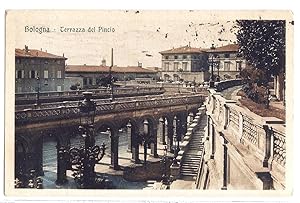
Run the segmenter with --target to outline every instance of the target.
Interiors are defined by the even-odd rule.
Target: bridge
[[[159,95],[161,96],[147,97],[126,98],[112,102],[108,100],[96,100],[95,133],[109,131],[110,136],[111,162],[110,166],[117,171],[119,168],[118,157],[119,130],[126,127],[130,128],[128,148],[130,153],[132,153],[132,159],[134,163],[140,163],[139,154],[139,145],[141,141],[147,139],[151,145],[151,153],[153,157],[157,157],[157,142],[166,143],[169,151],[172,151],[174,133],[183,136],[187,129],[187,120],[192,120],[196,113],[198,108],[204,103],[205,96],[198,94],[187,95],[183,94],[178,94],[173,96]],[[43,174],[43,162],[42,158],[43,142],[43,138],[48,137],[55,137],[57,144],[57,152],[65,151],[70,148],[71,142],[71,138],[78,134],[79,119],[80,113],[78,103],[74,102],[62,102],[64,103],[46,104],[42,108],[32,109],[16,110],[15,115],[15,126],[16,170],[26,170],[34,168],[39,174]],[[61,175],[66,173],[67,167],[63,152],[56,155],[63,157],[57,157],[57,183],[63,183],[65,177]],[[160,134],[158,139],[158,133]]]

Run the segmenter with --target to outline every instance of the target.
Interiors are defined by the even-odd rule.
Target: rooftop
[[[26,47],[25,45],[25,49],[20,49],[16,48],[15,51],[15,57],[35,58],[42,58],[59,59],[63,59],[65,60],[68,59],[63,56],[60,56],[45,52],[45,51],[33,49],[28,49],[27,45]]]
[[[161,54],[177,54],[192,53],[203,53],[204,51],[204,49],[200,48],[195,48],[191,47],[188,45],[180,47],[177,48],[174,48],[172,49],[159,52]]]
[[[85,73],[92,72],[105,73],[109,72],[110,66],[105,66],[101,65],[99,66],[91,65],[87,65],[83,64],[85,65],[67,65],[65,70],[67,73],[78,72],[87,72]],[[112,68],[112,72],[119,73],[155,73],[158,71],[155,71],[137,66],[129,66],[125,67],[113,66]]]

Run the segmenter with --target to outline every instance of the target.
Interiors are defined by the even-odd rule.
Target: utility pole
[[[111,88],[111,101],[114,101],[113,88],[113,79],[112,74],[113,60],[113,47],[111,50],[111,65],[109,71],[109,76]]]

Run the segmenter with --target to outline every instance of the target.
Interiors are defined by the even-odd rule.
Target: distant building
[[[15,93],[28,92],[35,92],[39,89],[41,92],[46,91],[64,91],[65,65],[65,61],[68,59],[63,56],[60,56],[49,53],[46,51],[31,49],[27,48],[29,47],[25,45],[25,49],[15,49]]]
[[[106,65],[104,60],[100,66],[92,65],[67,65],[65,70],[66,74],[66,86],[69,90],[72,85],[80,84],[79,85],[82,88],[87,88],[100,87],[102,79],[109,75],[109,71],[110,67]],[[112,73],[113,77],[120,81],[125,81],[134,80],[137,78],[147,78],[155,80],[157,79],[157,71],[152,70],[144,68],[140,66],[129,66],[125,67],[113,66],[112,69]]]
[[[208,53],[208,58],[209,62],[215,61],[214,62],[214,74],[216,77],[219,73],[219,75],[221,79],[226,79],[235,78],[239,76],[240,71],[246,67],[246,60],[238,53],[239,47],[237,44],[229,44],[229,45],[218,47],[213,47],[205,51]],[[208,70],[211,71],[211,68]]]
[[[168,50],[159,52],[162,56],[162,79],[165,81],[171,80],[172,81],[181,81],[179,80],[194,82],[192,81],[198,82],[202,82],[208,80],[209,76],[208,72],[208,56],[204,49],[190,47],[190,45],[172,49]]]

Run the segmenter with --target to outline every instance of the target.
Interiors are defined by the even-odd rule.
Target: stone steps
[[[204,129],[206,126],[206,115],[201,118],[200,124],[198,128],[192,136],[192,137],[188,146],[188,149],[184,154],[182,162],[181,167],[180,173],[182,178],[188,180],[193,180],[196,178],[201,159],[202,159],[202,152],[204,147],[202,142],[204,135]]]

